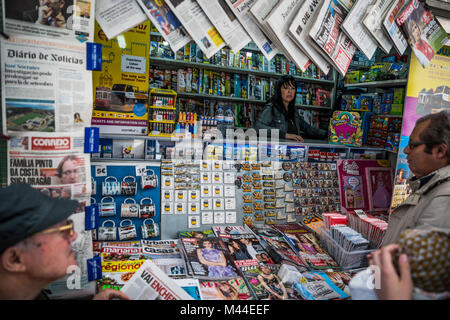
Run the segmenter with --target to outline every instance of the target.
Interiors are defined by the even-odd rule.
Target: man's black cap
[[[4,188],[0,188],[0,253],[19,242],[64,220],[74,213],[78,205],[78,201],[72,200],[51,198],[38,190],[33,188],[29,185],[23,184],[15,184]]]

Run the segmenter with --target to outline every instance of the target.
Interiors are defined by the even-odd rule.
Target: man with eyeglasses
[[[61,184],[72,184],[80,182],[79,180],[79,176],[78,172],[79,168],[83,168],[80,163],[81,159],[74,155],[69,155],[65,157],[59,164],[57,168],[57,175],[61,180]]]
[[[450,111],[443,111],[438,113],[427,115],[418,120],[409,138],[409,145],[403,150],[407,157],[408,165],[414,176],[408,180],[412,191],[408,198],[390,214],[388,228],[383,239],[383,246],[396,243],[401,233],[406,229],[438,230],[439,231],[450,232]]]
[[[10,299],[17,300],[26,300],[46,298],[43,291],[49,284],[65,276],[69,267],[77,264],[74,251],[71,244],[78,237],[73,228],[73,222],[67,219],[77,208],[78,202],[74,200],[60,199],[54,199],[25,184],[17,184],[0,189],[0,300]],[[94,296],[94,300],[129,299],[126,295],[117,290],[107,289]]]

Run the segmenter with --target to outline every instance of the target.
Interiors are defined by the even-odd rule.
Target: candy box
[[[362,146],[362,121],[359,113],[355,112],[341,111],[335,111],[330,121],[329,130],[329,142],[333,144],[339,144],[355,146]]]

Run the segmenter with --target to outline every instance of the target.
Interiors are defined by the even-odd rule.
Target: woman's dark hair
[[[293,86],[295,88],[297,87],[295,78],[293,76],[289,75],[284,75],[276,82],[275,87],[274,94],[271,98],[270,101],[271,99],[272,104],[277,105],[282,107],[283,106],[281,93],[281,88],[287,85]],[[294,98],[289,104],[289,109],[290,109],[294,108],[295,104],[295,100],[296,94],[295,92]]]

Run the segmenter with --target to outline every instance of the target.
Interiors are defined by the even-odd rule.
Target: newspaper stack
[[[381,243],[386,230],[387,230],[387,222],[364,213],[358,213],[363,210],[358,210],[357,212],[349,211],[348,214],[348,225],[352,228],[359,232],[367,239],[371,242],[371,246],[377,248],[381,246]]]

